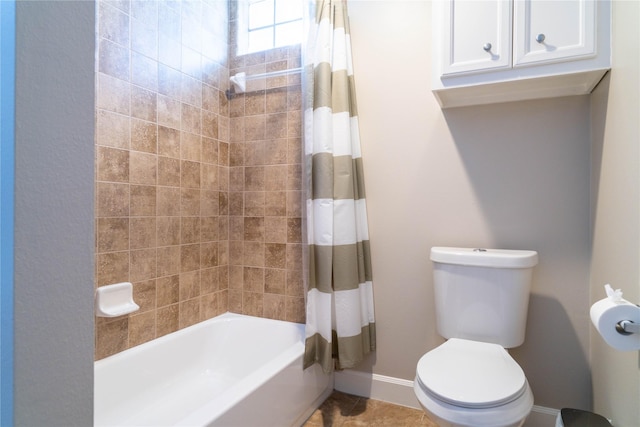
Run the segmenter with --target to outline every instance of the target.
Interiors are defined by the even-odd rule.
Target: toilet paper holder
[[[618,333],[624,335],[630,335],[636,333],[640,334],[640,323],[636,323],[631,320],[622,320],[616,323],[615,329]],[[619,289],[614,290],[609,284],[605,284],[604,286],[607,296],[611,301],[615,302],[619,302],[623,301],[628,302],[622,298],[622,291]],[[640,309],[640,305],[635,304],[639,311]]]
[[[609,284],[605,285],[606,297],[596,302],[591,306],[590,313],[591,320],[595,328],[607,344],[617,350],[622,351],[635,351],[640,350],[640,306],[623,299],[621,289],[613,290]]]
[[[640,334],[640,323],[635,323],[629,320],[621,320],[616,325],[616,331],[623,335],[630,335],[636,333]],[[640,306],[638,306],[638,307],[640,311]]]
[[[640,333],[640,323],[638,324],[630,320],[622,320],[616,323],[615,328],[617,332],[623,335],[630,335],[636,333]],[[622,297],[622,292],[620,289],[614,290],[609,284],[604,285],[607,296],[610,300],[614,302],[618,302],[625,301]],[[637,306],[640,311],[640,306],[636,304],[636,308]]]

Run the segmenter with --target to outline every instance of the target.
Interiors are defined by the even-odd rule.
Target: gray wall
[[[533,389],[537,405],[554,408],[569,407],[588,408],[592,405],[591,378],[588,361],[589,343],[589,289],[590,105],[588,95],[444,110],[440,109],[430,90],[431,62],[431,1],[351,1],[349,5],[356,85],[358,98],[373,264],[375,303],[378,331],[378,349],[370,364],[359,369],[378,374],[412,381],[419,357],[442,342],[435,329],[432,270],[428,249],[433,246],[495,247],[538,250],[541,260],[535,270],[525,344],[511,352],[524,369]]]
[[[637,24],[640,20],[640,1],[613,1],[613,62],[611,71],[591,97],[592,159],[592,211],[591,304],[605,297],[603,285],[608,282],[615,288],[622,288],[625,298],[634,303],[640,303],[640,53],[640,30]],[[640,351],[621,352],[609,347],[591,326],[590,358],[593,377],[594,410],[612,419],[616,427],[637,427],[640,422]]]
[[[89,1],[19,1],[17,5],[16,162],[15,245],[15,424],[19,426],[87,426],[93,423],[93,283],[94,93],[94,30],[95,4]]]

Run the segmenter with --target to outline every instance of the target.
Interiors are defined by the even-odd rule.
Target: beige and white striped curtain
[[[305,150],[308,185],[307,200],[307,221],[309,258],[307,287],[305,368],[318,362],[325,372],[354,367],[376,346],[374,310],[369,240],[362,164],[346,0],[316,0],[315,19],[306,53],[307,93],[305,104]]]

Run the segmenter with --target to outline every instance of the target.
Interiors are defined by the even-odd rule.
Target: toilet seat
[[[502,346],[494,344],[453,338],[422,356],[417,365],[417,379],[422,389],[445,403],[464,408],[489,408],[504,405],[520,397],[529,388],[526,378],[521,368]]]

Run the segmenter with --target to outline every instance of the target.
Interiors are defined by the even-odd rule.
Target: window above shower
[[[303,36],[303,6],[304,0],[240,0],[237,4],[237,54],[241,55],[263,51],[285,46],[300,44]]]

